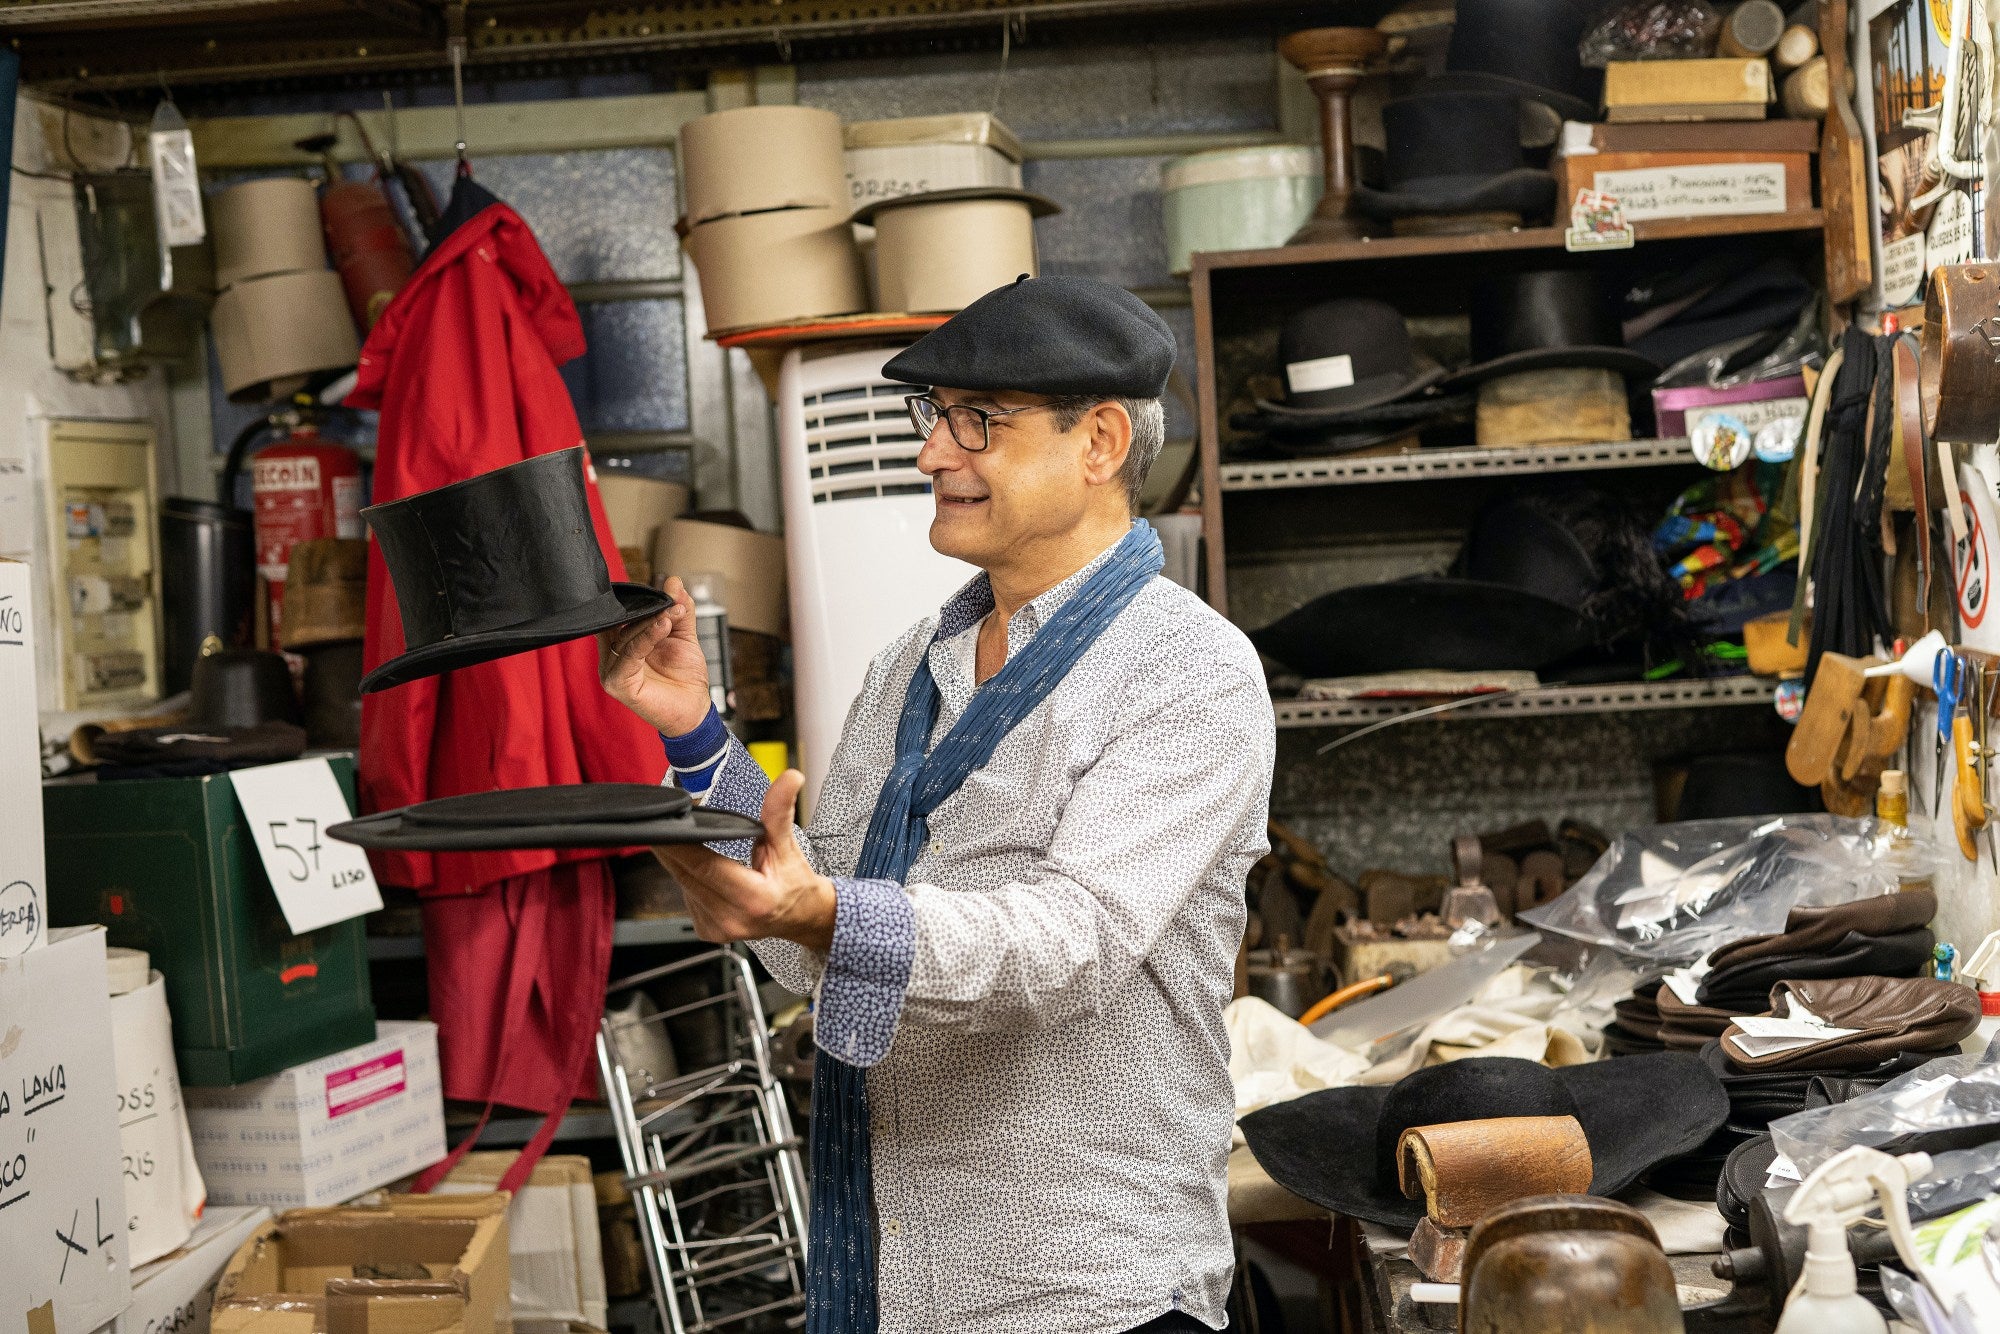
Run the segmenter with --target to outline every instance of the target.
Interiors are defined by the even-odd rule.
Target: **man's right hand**
[[[668,578],[662,590],[674,600],[672,607],[641,623],[616,627],[598,634],[601,682],[606,690],[664,736],[680,736],[697,729],[712,706],[705,656],[697,637],[693,602],[679,578]]]

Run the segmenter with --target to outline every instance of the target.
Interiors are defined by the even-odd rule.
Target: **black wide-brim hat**
[[[1259,651],[1308,678],[1355,676],[1409,670],[1537,670],[1580,652],[1593,642],[1592,626],[1580,610],[1524,590],[1488,581],[1443,577],[1422,577],[1346,588],[1323,595],[1248,636]]]
[[[1521,151],[1519,100],[1511,95],[1481,91],[1438,91],[1427,84],[1413,95],[1390,102],[1383,108],[1386,184],[1379,188],[1360,183],[1350,196],[1355,210],[1377,219],[1484,212],[1510,212],[1525,216],[1546,214],[1555,202],[1555,179],[1549,172],[1527,166]]]
[[[1657,1164],[1695,1150],[1726,1123],[1730,1102],[1715,1074],[1697,1057],[1682,1053],[1660,1053],[1550,1069],[1534,1062],[1510,1057],[1469,1057],[1414,1072],[1392,1085],[1325,1089],[1251,1113],[1238,1122],[1253,1156],[1278,1185],[1331,1211],[1398,1229],[1413,1229],[1424,1216],[1424,1203],[1404,1197],[1397,1185],[1396,1146],[1405,1129],[1477,1119],[1573,1115],[1583,1129],[1592,1157],[1591,1195],[1615,1195]]]
[[[1358,184],[1351,197],[1356,210],[1372,218],[1390,220],[1404,217],[1489,212],[1510,212],[1525,216],[1547,214],[1555,199],[1555,179],[1547,171],[1519,166],[1494,175],[1457,174],[1410,178],[1393,189],[1377,189]]]
[[[548,454],[363,510],[394,586],[407,651],[369,671],[360,684],[364,695],[426,677],[581,638],[657,614],[673,605],[667,595],[641,585],[611,580],[590,507],[582,445]]]
[[[694,806],[688,794],[677,788],[644,784],[602,783],[499,790],[436,799],[334,825],[325,832],[331,837],[372,850],[444,852],[561,849],[600,849],[754,839],[762,833],[760,822],[734,813]]]

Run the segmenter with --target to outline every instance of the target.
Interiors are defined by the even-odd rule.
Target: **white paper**
[[[1922,232],[1883,242],[1880,248],[1881,280],[1883,299],[1890,306],[1907,305],[1913,301],[1926,272],[1927,238]]]
[[[326,828],[353,818],[330,766],[322,757],[238,770],[229,777],[288,925],[296,935],[380,909],[384,905],[364,851],[357,846],[325,838]]]
[[[1287,385],[1293,394],[1316,392],[1352,386],[1355,382],[1351,356],[1346,353],[1286,364]]]
[[[1668,974],[1663,980],[1663,984],[1685,1005],[1694,1006],[1698,1004],[1696,997],[1700,979],[1685,971],[1678,971]]]
[[[32,606],[30,566],[0,561],[0,809],[6,812],[4,836],[0,836],[0,959],[23,955],[46,938],[46,883],[36,671],[35,616]]]
[[[1967,194],[1960,189],[1946,192],[1937,202],[1926,238],[1925,268],[1930,271],[1942,266],[1964,263],[1974,258],[1974,230],[1971,205]]]
[[[1786,208],[1786,170],[1784,164],[1751,162],[1629,169],[1593,172],[1594,189],[1617,197],[1628,220],[1655,218],[1781,213]]]

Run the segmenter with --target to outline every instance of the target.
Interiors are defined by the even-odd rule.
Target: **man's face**
[[[1087,478],[1091,420],[1088,414],[1069,432],[1060,432],[1043,396],[1025,393],[932,388],[928,395],[940,405],[977,407],[998,414],[986,422],[988,445],[978,453],[979,422],[966,413],[948,413],[926,439],[916,464],[933,485],[935,512],[929,540],[937,551],[988,569],[1026,541],[1073,531],[1083,519],[1092,488]],[[954,429],[976,448],[969,451],[954,439]]]

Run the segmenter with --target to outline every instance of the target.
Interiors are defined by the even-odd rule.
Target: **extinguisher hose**
[[[218,484],[218,499],[225,507],[236,508],[236,484],[249,449],[265,432],[285,427],[288,423],[275,412],[248,423],[236,436],[228,451]]]

